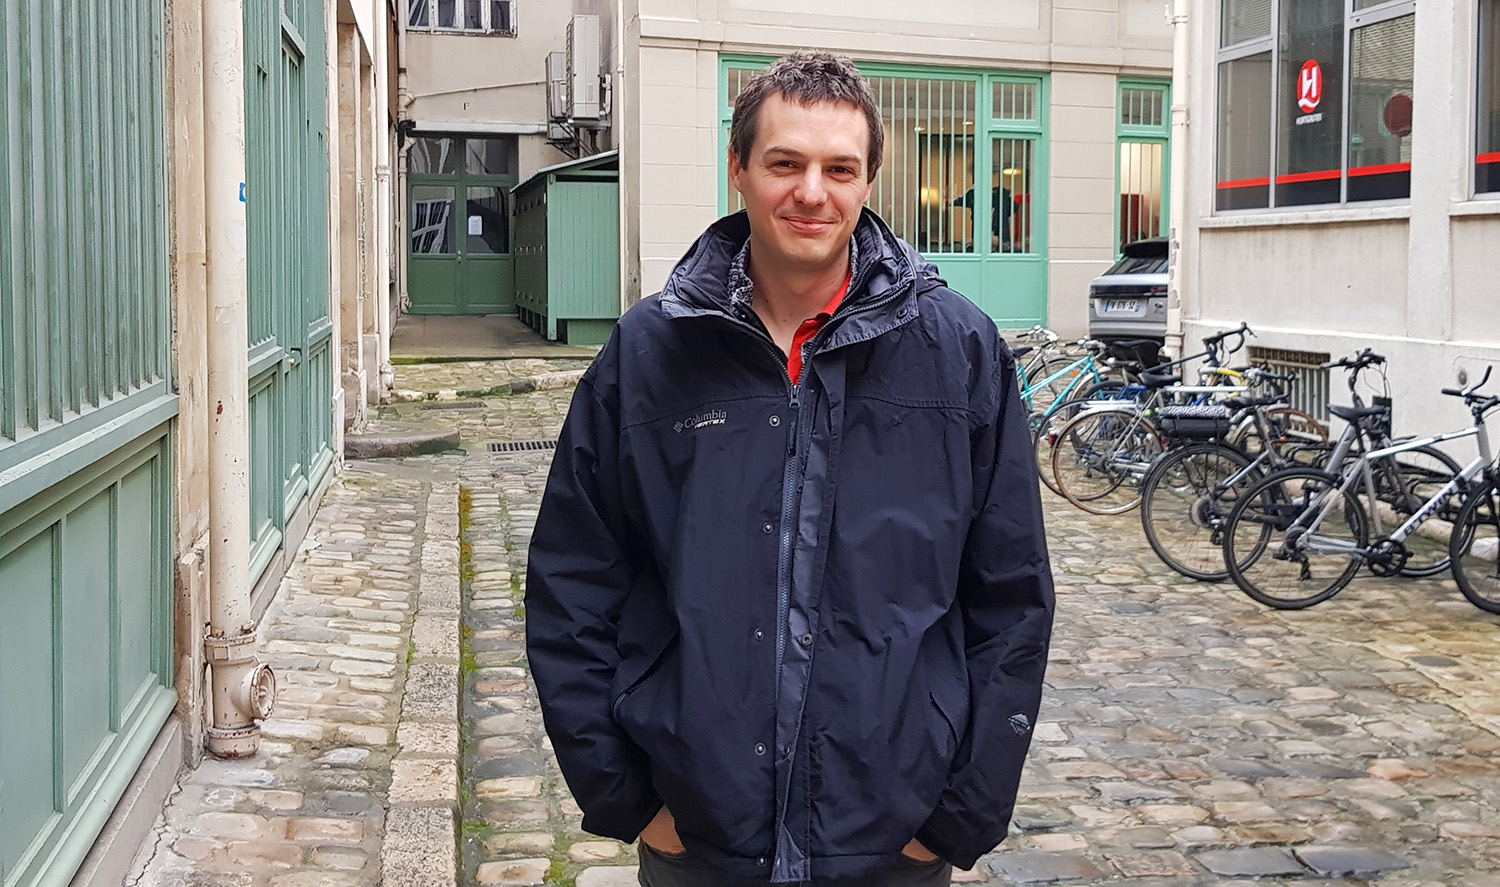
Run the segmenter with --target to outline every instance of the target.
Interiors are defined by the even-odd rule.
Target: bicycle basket
[[[1230,432],[1231,412],[1227,407],[1216,404],[1198,404],[1194,405],[1168,405],[1161,407],[1157,414],[1158,427],[1170,440],[1193,439],[1197,440],[1222,438]]]

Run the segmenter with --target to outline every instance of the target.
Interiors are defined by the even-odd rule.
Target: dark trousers
[[[639,842],[637,846],[640,860],[639,883],[644,887],[767,887],[767,880],[728,874],[709,868],[686,857],[669,857]],[[903,861],[889,869],[854,878],[819,880],[803,883],[803,887],[949,887],[952,875],[952,866],[940,860],[928,864]]]

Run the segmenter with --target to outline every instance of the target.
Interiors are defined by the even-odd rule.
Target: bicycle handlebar
[[[1341,358],[1336,361],[1330,361],[1320,365],[1321,369],[1341,368],[1354,369],[1361,369],[1372,366],[1386,363],[1386,357],[1376,353],[1368,347],[1351,356]]]
[[[1465,389],[1442,388],[1440,392],[1446,395],[1463,397],[1472,407],[1479,399],[1475,393],[1487,383],[1493,370],[1493,365],[1488,365],[1480,381]],[[1485,402],[1494,401],[1500,404],[1500,398],[1488,397]],[[1488,404],[1482,408],[1488,410],[1494,404]]]

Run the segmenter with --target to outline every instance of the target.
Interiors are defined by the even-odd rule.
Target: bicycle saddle
[[[1226,400],[1224,404],[1232,409],[1241,409],[1268,406],[1285,402],[1285,398],[1274,395],[1267,395],[1255,397],[1233,397]]]
[[[1148,370],[1140,373],[1140,382],[1149,389],[1158,389],[1182,383],[1182,376],[1153,370]]]
[[[1328,409],[1330,414],[1351,423],[1359,421],[1360,419],[1384,415],[1388,413],[1389,408],[1384,406],[1374,406],[1359,408],[1348,406],[1329,405]]]

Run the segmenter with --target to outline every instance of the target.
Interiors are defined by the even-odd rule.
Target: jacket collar
[[[922,280],[942,284],[935,267],[898,238],[874,212],[864,207],[854,233],[854,262],[849,293],[833,319],[849,318],[831,338],[834,345],[867,339],[917,317],[917,296],[929,287],[912,285]],[[735,260],[750,238],[748,215],[742,210],[718,220],[701,235],[671,273],[659,297],[662,310],[668,318],[715,316],[733,319],[734,307],[730,279]]]

